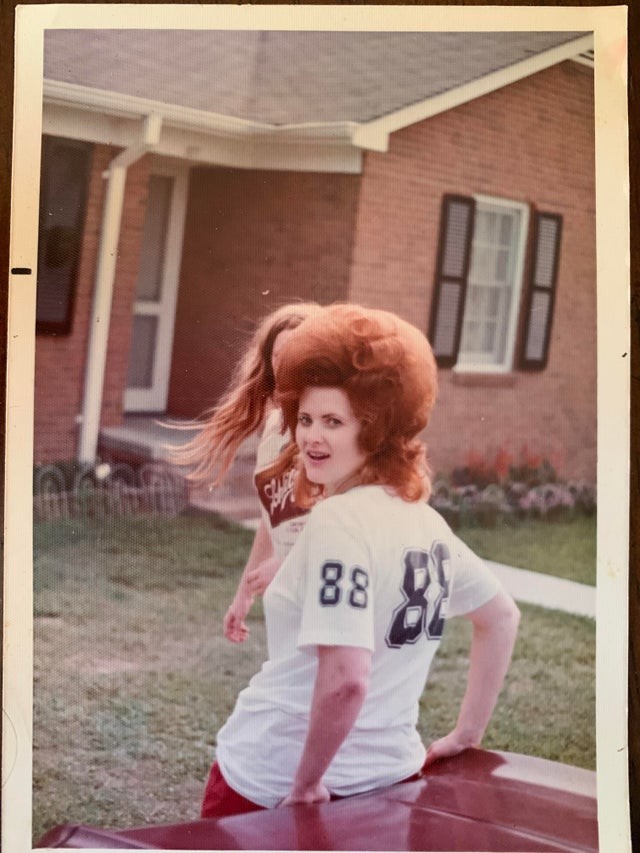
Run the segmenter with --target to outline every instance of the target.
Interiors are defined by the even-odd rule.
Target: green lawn
[[[231,711],[237,694],[265,658],[264,626],[259,605],[250,616],[251,637],[241,647],[230,644],[222,637],[222,617],[233,595],[253,534],[214,517],[184,517],[171,520],[122,520],[103,523],[85,521],[37,525],[35,534],[34,771],[34,840],[57,822],[86,822],[109,827],[196,819],[202,788],[214,753],[216,732]],[[595,625],[594,621],[523,605],[521,628],[511,669],[484,746],[527,753],[591,768],[595,765],[594,686]],[[422,703],[419,725],[426,742],[445,733],[454,723],[465,679],[470,626],[463,619],[449,624]]]
[[[503,523],[493,528],[488,528],[465,526],[456,532],[475,552],[484,558],[515,567],[552,575],[591,585],[596,584],[596,518],[581,516],[569,521],[559,522],[546,522],[539,520],[529,520],[518,523]]]

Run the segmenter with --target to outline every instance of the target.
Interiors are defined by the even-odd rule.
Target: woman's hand
[[[250,609],[253,602],[253,596],[247,597],[235,598],[226,613],[223,622],[223,628],[224,636],[233,643],[241,643],[246,640],[250,632],[246,624],[245,619]]]
[[[288,796],[283,799],[278,805],[278,808],[291,805],[324,803],[330,801],[330,794],[324,783],[320,782],[315,785],[305,790],[299,790],[293,789]]]
[[[245,619],[253,603],[254,595],[247,585],[247,576],[252,572],[263,562],[268,561],[273,555],[271,539],[265,521],[261,518],[254,540],[249,557],[241,578],[232,603],[228,609],[223,620],[223,632],[225,637],[232,642],[237,643],[244,642],[249,634]]]
[[[510,661],[519,623],[519,612],[511,597],[501,588],[490,601],[466,615],[473,627],[467,685],[455,728],[451,733],[431,744],[427,751],[424,767],[441,758],[455,755],[467,748],[480,745],[501,689]]]
[[[478,746],[480,744],[472,742],[461,734],[455,729],[447,735],[431,743],[427,750],[426,757],[423,767],[424,768],[443,758],[452,757],[471,747]]]
[[[257,567],[247,572],[245,580],[247,589],[254,595],[262,595],[273,579],[281,564],[281,560],[274,556],[272,556],[259,563]]]

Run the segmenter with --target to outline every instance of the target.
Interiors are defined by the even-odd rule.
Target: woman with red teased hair
[[[517,607],[484,565],[453,533],[426,501],[431,487],[424,446],[418,436],[427,424],[437,392],[436,366],[428,342],[417,329],[388,312],[336,304],[307,319],[291,334],[281,352],[276,371],[277,391],[285,425],[295,436],[298,453],[297,504],[312,507],[305,528],[264,594],[269,657],[239,697],[232,715],[218,733],[217,754],[204,797],[203,818],[289,804],[322,802],[413,779],[430,762],[480,744],[509,664],[519,618]],[[454,730],[425,749],[417,730],[418,704],[447,618],[460,614],[474,625],[467,687]]]

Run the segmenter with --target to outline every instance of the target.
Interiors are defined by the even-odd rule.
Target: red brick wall
[[[536,374],[514,371],[505,382],[461,384],[452,370],[440,371],[441,394],[427,434],[433,467],[444,472],[463,463],[469,451],[493,454],[501,444],[517,454],[525,442],[532,452],[551,453],[565,475],[596,481],[596,305],[593,78],[590,70],[569,61],[391,135],[389,153],[367,153],[362,181],[350,293],[352,301],[393,309],[426,331],[431,303],[441,202],[443,193],[484,194],[525,202],[564,217],[557,295],[548,367]]]
[[[105,146],[96,146],[93,155],[84,231],[79,264],[71,335],[38,335],[36,339],[34,462],[39,463],[60,461],[76,458],[79,429],[76,419],[81,412],[90,319],[106,182],[101,175],[118,150]],[[144,159],[129,168],[123,213],[123,223],[119,247],[107,359],[101,423],[107,425],[121,422],[122,398],[125,383],[131,327],[131,305],[134,293],[142,226],[146,199],[148,166]]]
[[[323,303],[346,298],[360,176],[212,168],[193,169],[191,176],[176,320],[168,409],[172,416],[194,417],[214,402],[227,385],[232,370],[257,318],[290,300],[310,300]]]

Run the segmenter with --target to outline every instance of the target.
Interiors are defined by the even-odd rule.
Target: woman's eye
[[[329,418],[328,420],[328,424],[332,427],[341,425],[342,422],[337,418]]]
[[[302,425],[303,426],[307,426],[311,423],[309,416],[307,415],[299,415],[298,418],[298,424]]]

